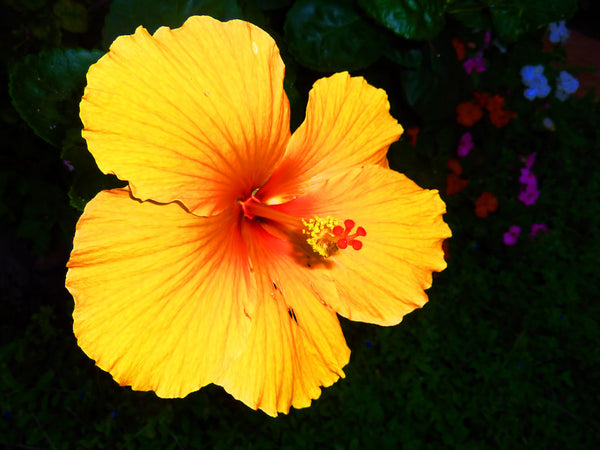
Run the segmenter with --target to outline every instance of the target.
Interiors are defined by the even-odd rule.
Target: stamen
[[[362,227],[358,227],[354,233],[350,234],[355,225],[354,221],[350,219],[344,220],[344,228],[339,224],[339,220],[329,216],[324,219],[316,217],[307,221],[301,220],[305,226],[303,233],[309,235],[307,242],[313,249],[318,254],[326,258],[330,256],[339,249],[342,250],[350,246],[355,250],[361,250],[363,243],[355,238],[366,236],[366,230]]]
[[[355,222],[347,218],[341,226],[339,219],[329,216],[323,218],[316,216],[308,220],[295,217],[262,202],[254,195],[259,191],[255,190],[245,201],[239,200],[245,218],[250,220],[259,219],[265,219],[276,222],[295,234],[302,230],[302,234],[307,235],[306,242],[310,245],[314,252],[325,258],[329,257],[338,251],[351,247],[355,250],[360,250],[364,243],[356,238],[366,236],[366,230],[361,225],[352,232],[355,227]]]
[[[337,250],[336,243],[334,237],[333,231],[339,222],[339,220],[329,216],[324,219],[319,217],[312,218],[307,221],[303,219],[302,221],[305,227],[302,231],[303,234],[310,235],[306,240],[315,252],[326,258],[328,257]]]

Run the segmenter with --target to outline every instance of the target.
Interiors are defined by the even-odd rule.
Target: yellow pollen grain
[[[328,258],[338,248],[332,231],[335,226],[339,224],[339,219],[328,216],[325,218],[316,217],[308,220],[302,219],[302,222],[305,228],[302,230],[303,234],[308,235],[306,241],[316,253],[326,258]]]
[[[256,42],[253,41],[252,44],[252,50],[255,55],[258,53],[258,47],[256,43]]]

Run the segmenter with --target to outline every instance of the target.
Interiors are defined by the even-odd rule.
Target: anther
[[[366,230],[362,227],[358,227],[352,234],[352,230],[355,226],[355,222],[350,219],[344,220],[344,226],[339,225],[339,220],[331,217],[323,218],[316,217],[307,221],[303,219],[304,228],[303,233],[309,235],[307,241],[316,253],[326,258],[330,256],[338,250],[342,250],[350,246],[355,250],[361,250],[363,243],[355,238],[366,236]]]

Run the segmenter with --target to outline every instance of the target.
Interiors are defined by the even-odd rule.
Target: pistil
[[[343,227],[340,220],[329,216],[322,218],[317,216],[307,219],[295,217],[278,210],[271,206],[263,204],[254,194],[243,201],[239,201],[245,218],[251,220],[258,219],[267,219],[290,229],[294,233],[301,233],[314,252],[325,258],[329,257],[341,250],[351,247],[355,250],[360,250],[364,243],[356,238],[366,237],[366,230],[361,225],[354,230],[355,222],[350,219],[343,220]]]

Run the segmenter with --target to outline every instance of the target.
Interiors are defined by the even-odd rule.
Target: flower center
[[[362,227],[358,227],[354,233],[350,233],[356,224],[351,218],[344,221],[344,226],[339,225],[339,219],[328,216],[325,219],[317,217],[307,220],[301,219],[304,226],[302,233],[309,236],[306,240],[315,252],[326,258],[330,256],[339,249],[346,249],[349,245],[355,250],[361,250],[363,243],[355,238],[366,236],[366,230]]]
[[[329,216],[322,218],[317,216],[308,219],[298,218],[283,212],[263,203],[252,194],[247,200],[239,201],[245,218],[249,220],[265,219],[283,226],[295,234],[302,234],[305,242],[309,244],[313,251],[326,259],[338,251],[351,247],[355,250],[360,250],[364,244],[356,238],[366,236],[366,229],[361,226],[355,228],[355,222],[350,219],[343,220],[343,227],[340,220]]]

